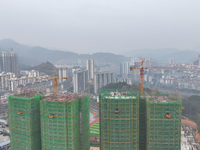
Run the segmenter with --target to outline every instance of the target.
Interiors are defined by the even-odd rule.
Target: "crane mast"
[[[141,79],[140,87],[141,95],[145,94],[144,93],[144,70],[147,69],[200,69],[199,66],[185,66],[175,67],[177,66],[172,67],[168,67],[156,66],[148,67],[144,67],[144,62],[146,61],[142,60],[141,63],[140,67],[130,66],[130,71],[133,71],[133,69],[139,69],[140,71],[140,81]]]

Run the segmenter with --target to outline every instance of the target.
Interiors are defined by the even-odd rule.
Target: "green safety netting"
[[[41,148],[41,142],[40,137],[41,139],[40,132],[40,111],[39,113],[40,108],[39,101],[43,98],[42,94],[38,94],[31,97],[23,95],[15,96],[9,96],[8,98],[9,118],[9,127],[10,131],[11,143],[12,150],[33,150],[37,149],[40,150]]]
[[[90,133],[89,126],[89,101],[88,96],[84,98],[75,100],[76,101],[70,102],[58,102],[40,101],[41,121],[41,127],[42,145],[42,149],[45,150],[80,150],[88,150],[90,145],[89,140]],[[52,116],[53,115],[52,119],[50,116]]]
[[[101,150],[120,150],[124,149],[129,150],[138,150],[139,148],[139,94],[134,92],[127,92],[126,95],[118,96],[112,96],[111,97],[110,92],[123,92],[123,90],[118,89],[120,90],[101,90],[99,94],[100,102],[99,101],[100,121],[100,144]],[[118,109],[119,113],[114,112]]]
[[[146,150],[146,100],[145,98],[141,98],[140,96],[139,103],[139,149],[142,150]]]
[[[39,133],[31,136],[27,136],[22,134],[15,133],[11,131],[10,131],[11,147],[12,150],[41,150],[41,134]]]
[[[182,102],[180,98],[178,97],[174,97],[168,96],[169,100],[170,101],[155,101],[153,97],[151,99],[151,97],[146,99],[146,146],[147,150],[180,150],[181,148],[181,117],[182,109],[181,111]],[[164,96],[162,95],[155,95],[158,96]]]

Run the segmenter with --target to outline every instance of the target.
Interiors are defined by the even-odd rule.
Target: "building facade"
[[[142,108],[141,111],[144,110],[143,113],[144,115],[144,111],[146,116],[142,116],[145,118],[141,118],[141,114],[140,117],[140,121],[145,121],[145,124],[141,122],[140,123],[140,128],[145,130],[140,130],[145,132],[147,133],[143,134],[140,133],[141,136],[140,140],[145,139],[146,141],[146,147],[141,146],[140,150],[167,150],[165,149],[174,150],[181,150],[181,125],[182,111],[181,107],[182,105],[182,101],[177,95],[159,94],[161,95],[157,95],[145,96],[145,103],[141,103],[144,105],[139,108]]]
[[[123,74],[130,74],[130,62],[124,62],[120,64],[120,72],[121,76]]]
[[[67,77],[67,67],[60,67],[58,68],[59,72],[59,78]],[[59,79],[59,81],[60,83],[65,81],[67,79]]]
[[[94,60],[92,59],[87,59],[86,62],[86,70],[88,70],[88,80],[90,80],[94,78]]]
[[[88,96],[85,96],[73,94],[71,95],[67,94],[63,95],[51,95],[40,101],[41,130],[42,144],[42,150],[54,150],[52,149],[59,150],[89,150],[90,144],[90,138],[89,115],[89,100]]]
[[[1,78],[0,79],[0,90],[12,90],[12,85],[10,80],[15,77],[15,74],[13,73],[7,73],[4,72],[0,73]]]
[[[130,85],[132,85],[132,80],[129,78],[115,78],[115,83],[124,82]]]
[[[73,92],[75,93],[79,93],[87,89],[88,87],[88,71],[86,70],[76,70],[78,71],[74,71],[73,76]]]
[[[7,52],[3,51],[1,52],[0,53],[0,72],[7,72],[5,73],[10,72],[15,73],[15,75],[18,75],[18,57],[16,53],[14,52]]]
[[[94,84],[95,82],[94,89],[94,93],[97,93],[99,89],[103,87],[104,86],[105,86],[110,83],[114,83],[113,73],[105,72],[96,72],[94,75]]]
[[[39,101],[44,97],[40,94],[36,95],[36,93],[25,93],[27,94],[22,94],[8,97],[9,118],[10,139],[11,141],[11,148],[15,150],[21,150],[25,149],[30,150],[41,150],[41,144],[40,123],[40,105]]]
[[[99,94],[99,103],[100,125],[100,149],[103,150],[139,150],[139,94],[134,92],[126,92],[119,90],[101,90]]]

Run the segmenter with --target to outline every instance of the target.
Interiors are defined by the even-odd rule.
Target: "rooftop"
[[[179,101],[179,99],[178,95],[174,95],[162,94],[164,95],[160,94],[162,95],[148,95],[142,96],[140,97],[145,97],[147,99],[152,102],[177,102],[178,99]]]
[[[36,91],[23,91],[22,93],[18,94],[14,94],[14,96],[21,97],[25,97],[30,98],[28,97],[33,97],[37,94],[39,93]]]
[[[57,95],[53,94],[49,96],[48,96],[44,99],[42,101],[57,102],[72,102],[78,100],[76,99],[87,97],[85,95],[75,94],[59,94]]]
[[[117,92],[110,92],[110,96],[126,96],[127,94],[127,92],[121,92],[115,91]]]

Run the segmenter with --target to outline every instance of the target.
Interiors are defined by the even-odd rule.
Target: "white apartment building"
[[[87,59],[86,62],[86,70],[88,70],[88,80],[90,80],[94,78],[94,60],[92,59]]]

